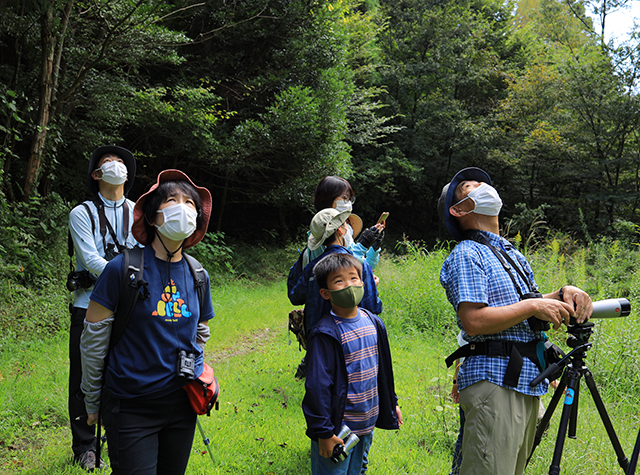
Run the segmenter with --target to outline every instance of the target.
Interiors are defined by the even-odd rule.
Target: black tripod
[[[554,451],[552,463],[549,470],[549,475],[560,475],[560,463],[568,427],[569,437],[575,439],[578,410],[580,379],[584,376],[586,382],[613,447],[615,451],[620,465],[626,474],[629,465],[594,381],[592,374],[585,365],[584,360],[587,351],[591,348],[592,344],[588,342],[594,324],[590,322],[581,324],[569,325],[567,331],[570,335],[567,343],[573,350],[556,363],[552,364],[537,378],[529,384],[534,387],[546,378],[555,379],[562,373],[562,377],[545,414],[538,426],[528,463],[549,425],[550,420],[556,407],[566,387],[566,393]]]
[[[639,431],[634,448],[629,466],[627,470],[626,475],[635,475],[637,462],[640,455],[640,431]]]

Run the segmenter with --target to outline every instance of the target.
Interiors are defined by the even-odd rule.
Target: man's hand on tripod
[[[588,294],[582,290],[574,286],[564,286],[562,289],[562,293],[563,301],[573,306],[575,310],[575,317],[578,324],[583,323],[589,319],[593,310],[592,300]]]
[[[554,329],[558,329],[562,323],[568,326],[571,316],[575,316],[575,312],[573,308],[570,304],[550,298],[543,298],[541,299],[532,299],[527,301],[530,302],[534,305],[535,311],[534,316],[539,319],[550,323]]]

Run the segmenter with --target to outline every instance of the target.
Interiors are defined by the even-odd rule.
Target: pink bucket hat
[[[199,195],[202,201],[202,223],[196,231],[183,242],[183,249],[187,249],[195,245],[202,240],[207,230],[212,208],[212,198],[208,189],[196,186],[184,172],[173,169],[169,169],[160,172],[157,178],[157,182],[144,194],[136,201],[134,209],[134,222],[132,228],[132,234],[138,242],[146,246],[150,244],[153,240],[154,236],[149,236],[144,222],[144,205],[148,196],[156,190],[160,184],[170,181],[186,181],[192,185]]]

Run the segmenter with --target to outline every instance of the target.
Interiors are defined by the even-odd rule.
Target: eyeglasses
[[[354,196],[344,195],[338,198],[345,201],[349,201],[353,204],[355,203],[356,199],[356,197]]]

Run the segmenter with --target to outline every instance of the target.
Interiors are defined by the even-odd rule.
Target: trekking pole
[[[215,461],[212,452],[210,445],[210,440],[206,436],[200,422],[199,418],[196,416],[197,425],[202,437],[213,464],[215,465]]]

